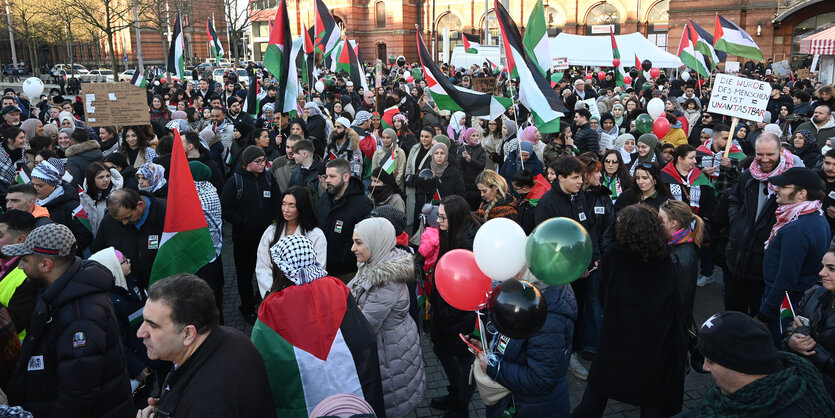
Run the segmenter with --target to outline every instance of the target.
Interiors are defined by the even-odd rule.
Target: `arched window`
[[[601,3],[594,6],[589,12],[587,16],[586,23],[588,25],[597,25],[618,23],[622,20],[617,9],[614,5],[607,3]]]
[[[375,4],[376,22],[376,28],[386,28],[386,18],[385,5],[383,1],[379,1]]]
[[[386,63],[387,57],[387,47],[385,43],[381,43],[377,44],[377,58],[382,61]]]
[[[462,38],[461,34],[462,24],[459,17],[451,13],[447,13],[438,20],[436,29],[439,39],[442,39],[445,28],[448,29],[450,34],[450,40],[459,40]]]
[[[648,29],[647,38],[657,46],[662,49],[666,50],[668,45],[669,12],[669,0],[662,0],[652,6],[647,14]]]
[[[544,12],[546,23],[548,30],[548,36],[553,37],[559,34],[564,24],[564,18],[555,8],[548,6],[544,6]]]

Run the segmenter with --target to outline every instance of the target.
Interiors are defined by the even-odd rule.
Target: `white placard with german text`
[[[708,112],[716,113],[751,121],[762,122],[772,87],[766,82],[748,79],[725,74],[717,73],[713,86],[708,108]]]

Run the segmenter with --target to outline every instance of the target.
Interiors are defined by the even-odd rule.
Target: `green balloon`
[[[653,121],[650,115],[643,113],[638,116],[635,122],[636,128],[642,133],[647,133],[652,132],[653,128]]]
[[[592,258],[593,248],[590,236],[583,226],[574,220],[567,218],[551,218],[538,226],[529,237],[526,246],[526,259],[531,273],[540,280],[551,285],[561,285],[573,282],[586,272]]]
[[[415,81],[419,81],[422,77],[422,70],[419,68],[413,68],[411,71],[411,75],[412,75]]]

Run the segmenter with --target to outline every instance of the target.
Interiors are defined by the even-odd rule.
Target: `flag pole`
[[[518,156],[520,160],[521,165],[521,169],[524,170],[524,160],[522,160],[521,155],[522,150],[521,149],[521,134],[519,133],[518,113],[518,107],[514,109],[514,122],[516,123],[517,127],[516,126],[517,131],[517,150]]]

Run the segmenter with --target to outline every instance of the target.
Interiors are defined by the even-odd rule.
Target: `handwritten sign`
[[[588,107],[591,114],[592,118],[597,118],[599,122],[601,115],[599,109],[597,105],[597,102],[595,98],[591,98],[589,99],[583,100],[583,101]]]
[[[707,111],[751,121],[762,122],[772,87],[766,82],[742,78],[718,73],[715,79]]]
[[[725,71],[723,71],[727,74],[736,74],[738,73],[740,68],[740,64],[739,62],[731,61],[726,61],[725,64]]]
[[[83,96],[85,100],[85,113],[87,125],[92,127],[111,126],[150,125],[146,91],[141,88],[125,82],[117,82],[115,83],[87,83],[83,85]]]
[[[569,68],[568,58],[566,57],[555,57],[557,58],[553,58],[553,64],[556,70],[564,70]]]
[[[496,94],[496,77],[478,77],[471,79],[472,85],[472,89],[476,91],[485,93]]]

